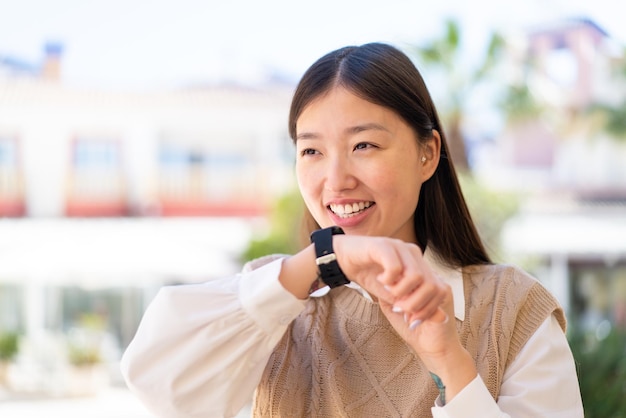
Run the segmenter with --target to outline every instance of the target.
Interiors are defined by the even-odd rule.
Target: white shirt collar
[[[455,317],[463,322],[465,316],[465,305],[463,281],[461,268],[455,269],[442,265],[432,253],[427,249],[424,254],[424,259],[431,268],[434,274],[444,279],[450,286],[453,294]],[[346,286],[361,292],[364,297],[371,301],[374,301],[367,291],[354,282],[350,282]],[[317,290],[310,295],[312,297],[319,297],[327,294],[330,288],[326,286]]]

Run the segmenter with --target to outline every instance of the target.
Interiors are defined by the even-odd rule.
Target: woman
[[[254,416],[342,417],[583,417],[583,412],[573,359],[564,334],[565,318],[557,302],[535,279],[513,267],[492,264],[481,243],[462,196],[437,113],[419,72],[402,52],[390,46],[376,43],[336,50],[319,59],[306,72],[294,93],[288,126],[297,150],[296,171],[298,184],[307,209],[312,243],[293,256],[272,256],[250,262],[239,276],[202,284],[163,288],[146,312],[137,333],[122,359],[122,369],[129,386],[159,417],[233,417],[255,393]]]

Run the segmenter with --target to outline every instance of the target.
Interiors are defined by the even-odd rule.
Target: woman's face
[[[391,110],[362,99],[344,88],[338,87],[313,101],[305,107],[296,124],[296,146],[297,152],[296,173],[300,191],[311,214],[321,227],[336,225],[342,227],[347,234],[394,237],[409,242],[416,242],[413,220],[421,185],[435,172],[431,161],[436,154],[438,160],[438,141],[427,141],[432,145],[420,146],[413,130],[401,117]],[[427,158],[425,162],[421,161],[422,156]]]

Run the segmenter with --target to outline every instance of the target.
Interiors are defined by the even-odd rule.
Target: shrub
[[[575,331],[570,334],[570,345],[577,365],[580,388],[586,416],[596,418],[611,418],[626,417],[626,332],[614,329],[603,338],[599,338],[594,334],[584,333],[580,331]]]
[[[0,333],[0,361],[4,361],[6,362],[10,361],[14,358],[18,351],[19,347],[19,337],[17,333],[14,333]]]

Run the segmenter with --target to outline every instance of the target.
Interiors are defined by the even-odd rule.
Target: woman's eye
[[[303,149],[300,153],[302,156],[307,155],[314,155],[318,152],[314,149],[310,148],[305,148],[307,149]]]
[[[373,147],[373,145],[369,143],[362,142],[355,145],[354,149],[357,150],[365,149]]]

